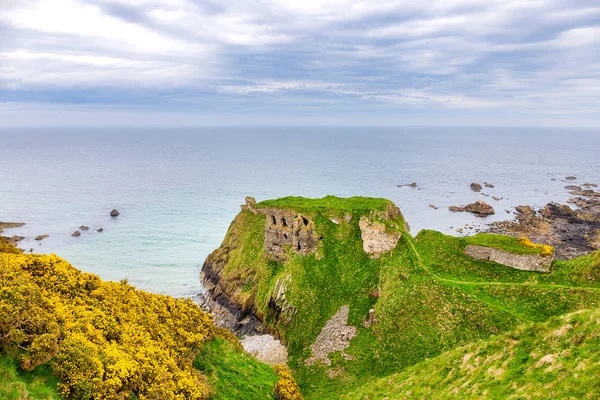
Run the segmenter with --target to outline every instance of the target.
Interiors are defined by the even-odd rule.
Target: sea
[[[435,229],[452,235],[471,234],[491,221],[514,218],[514,207],[526,203],[538,208],[551,201],[564,202],[570,197],[564,185],[600,182],[600,131],[586,129],[442,127],[352,128],[347,127],[189,128],[78,128],[0,128],[0,221],[25,222],[24,227],[5,230],[3,234],[25,236],[18,246],[28,251],[57,254],[84,271],[94,273],[108,280],[127,280],[142,290],[195,299],[203,290],[198,276],[205,258],[219,246],[246,195],[260,200],[289,196],[322,197],[327,195],[384,197],[398,204],[415,235],[422,229]],[[495,215],[485,218],[447,211],[449,206],[466,204],[482,199],[497,209]],[[470,189],[471,182],[493,184],[477,193]],[[91,227],[77,238],[71,236],[82,224]],[[121,213],[116,219],[108,215],[113,208]],[[33,240],[39,234],[50,235],[45,240]],[[571,181],[564,180],[571,175],[578,179]],[[401,186],[415,182],[417,187]]]

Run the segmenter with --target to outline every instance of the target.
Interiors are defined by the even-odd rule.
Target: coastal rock
[[[572,185],[568,185],[564,187],[565,189],[570,190],[581,190],[581,187],[580,186]]]
[[[76,231],[72,233],[71,236],[73,237],[77,237],[81,236],[81,233],[78,231]]]
[[[103,228],[101,227],[95,230],[98,232],[103,232]]]
[[[20,227],[26,224],[23,223],[21,222],[0,222],[0,233],[4,232],[3,231],[3,229],[7,229],[19,227]]]
[[[83,225],[79,227],[79,229],[85,231],[89,230],[89,227],[84,225]]]
[[[395,248],[401,236],[401,233],[397,231],[386,232],[386,227],[384,223],[372,221],[365,216],[360,218],[359,225],[361,232],[361,236],[365,253],[370,254],[373,258],[377,258],[382,254],[387,252]]]
[[[474,203],[469,204],[465,206],[460,207],[454,206],[450,206],[449,209],[450,211],[459,212],[470,212],[476,215],[480,216],[484,216],[491,215],[495,213],[493,207],[481,200],[479,200]]]
[[[496,196],[492,196],[492,199],[496,201],[499,201],[500,199],[500,198]]]
[[[569,194],[576,196],[595,197],[600,197],[600,191],[597,192],[593,190],[589,189],[584,189],[586,190],[574,190],[569,192]]]
[[[472,257],[481,260],[486,260],[493,261],[506,266],[525,271],[540,272],[549,272],[554,256],[544,256],[536,254],[517,254],[490,247],[469,244],[464,251]]]
[[[397,185],[397,187],[411,187],[416,188],[418,186],[416,182],[411,182],[413,183],[407,184]]]
[[[485,231],[503,234],[519,237],[524,235],[536,242],[551,245],[555,248],[556,258],[561,259],[568,259],[586,254],[594,250],[594,232],[600,228],[600,197],[576,197],[568,200],[567,202],[577,208],[572,208],[565,204],[550,203],[545,206],[537,213],[529,206],[521,206],[517,207],[516,221],[500,221],[492,223]]]
[[[575,180],[578,178],[574,176],[569,176],[564,179],[569,180]]]
[[[587,188],[595,187],[594,188],[598,187],[598,184],[590,183],[585,183],[581,186]]]
[[[487,182],[484,182],[485,187],[489,188],[493,188],[496,186]]]
[[[429,207],[437,210],[439,208],[433,204],[429,204]]]
[[[475,192],[480,192],[482,189],[482,185],[478,183],[474,182],[470,185],[471,190],[473,190]]]
[[[35,240],[40,241],[44,239],[49,237],[49,235],[47,234],[41,234],[43,235],[39,235],[35,237]]]
[[[114,209],[110,212],[110,216],[112,217],[116,217],[120,215],[120,212],[118,210]]]
[[[22,237],[24,236],[14,235],[10,238],[16,243],[24,239],[24,237]]]
[[[527,205],[520,205],[516,207],[515,208],[517,213],[521,215],[527,216],[531,216],[535,215],[535,211],[534,210],[531,206]]]

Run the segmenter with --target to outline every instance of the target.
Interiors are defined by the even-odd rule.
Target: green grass
[[[389,200],[381,198],[353,197],[347,198],[342,198],[334,196],[327,196],[320,199],[314,199],[302,197],[295,197],[291,196],[272,200],[267,200],[257,203],[255,207],[260,208],[292,209],[298,212],[312,215],[329,211],[334,213],[342,211],[342,213],[363,214],[369,213],[374,210],[384,211],[389,204],[393,204]]]
[[[551,274],[521,271],[491,262],[476,260],[463,253],[469,243],[482,244],[520,253],[534,253],[539,251],[523,248],[516,238],[497,235],[478,235],[474,238],[455,238],[431,231],[423,231],[414,239],[405,231],[402,216],[386,225],[387,229],[398,229],[403,235],[394,251],[372,260],[363,251],[358,221],[362,215],[373,215],[373,211],[383,211],[391,204],[388,200],[358,198],[342,199],[329,196],[321,199],[291,197],[260,202],[256,207],[292,209],[310,216],[314,220],[317,233],[323,237],[316,253],[304,257],[290,252],[285,262],[270,261],[263,250],[265,216],[244,211],[236,217],[221,247],[210,257],[220,260],[222,267],[221,283],[236,301],[255,311],[271,328],[278,331],[289,348],[290,365],[306,399],[336,399],[367,381],[379,379],[460,346],[515,329],[519,324],[544,321],[551,317],[585,308],[600,306],[600,285],[595,281],[598,269],[595,257],[555,263]],[[311,354],[310,347],[326,322],[343,305],[350,305],[349,323],[359,331],[345,352],[354,358],[348,361],[338,353],[330,355],[331,366],[317,365],[307,366],[303,363]],[[286,298],[297,310],[290,324],[278,321],[268,307],[275,281],[289,277]],[[362,325],[374,307],[377,323],[370,327]],[[327,376],[332,370],[340,373],[334,379]],[[349,224],[341,217],[350,215]],[[330,221],[332,217],[338,218],[339,224]]]
[[[464,238],[468,243],[487,247],[491,247],[517,254],[542,254],[542,248],[529,248],[522,245],[518,238],[515,237],[497,234],[483,233],[478,233],[476,235]]]
[[[43,366],[38,367],[32,372],[24,372],[19,370],[16,363],[5,354],[0,354],[0,399],[5,400],[21,400],[25,399],[46,400],[58,400],[60,397],[55,389],[57,380],[51,376],[47,368]]]
[[[263,400],[274,399],[274,386],[277,381],[278,377],[271,367],[258,361],[251,356],[242,352],[230,343],[222,339],[216,338],[203,346],[201,353],[197,356],[194,362],[194,367],[201,371],[208,377],[214,392],[210,396],[210,400]]]
[[[600,399],[600,310],[595,309],[573,313],[551,319],[543,323],[521,325],[514,331],[447,352],[435,358],[417,364],[400,373],[368,383],[361,387],[340,396],[341,399],[364,400],[413,398],[418,399]]]

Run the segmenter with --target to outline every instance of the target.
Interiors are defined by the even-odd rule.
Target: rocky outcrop
[[[475,192],[480,192],[482,189],[482,185],[478,183],[474,182],[470,185],[471,190],[473,190]]]
[[[286,291],[291,280],[291,276],[286,276],[278,279],[275,284],[271,297],[269,300],[269,308],[274,319],[283,323],[286,324],[290,323],[296,313],[296,308],[289,303],[286,299]]]
[[[79,228],[80,230],[85,231],[89,230],[89,226],[81,225]]]
[[[312,354],[305,362],[305,365],[312,365],[321,362],[329,366],[331,362],[328,357],[330,353],[337,351],[341,351],[344,358],[351,359],[349,355],[345,354],[344,350],[350,345],[350,341],[357,335],[357,329],[353,326],[347,325],[349,312],[349,307],[344,304],[339,311],[328,320],[314,342],[310,347]]]
[[[465,253],[476,259],[493,261],[500,264],[524,271],[549,272],[554,256],[544,256],[536,254],[517,254],[490,247],[475,245],[468,245],[465,250]]]
[[[370,254],[373,258],[377,258],[395,248],[401,236],[400,231],[387,231],[385,223],[370,220],[368,217],[364,216],[359,219],[359,225],[361,232],[362,243],[365,253]]]
[[[416,182],[413,182],[409,184],[400,184],[396,186],[398,187],[409,187],[416,188],[418,186]]]
[[[4,228],[5,229],[14,228],[23,226],[25,224],[21,222],[0,222],[0,233],[2,233]]]
[[[242,305],[233,300],[232,294],[226,293],[224,289],[220,284],[221,274],[221,269],[224,265],[218,261],[214,263],[207,259],[202,268],[200,275],[201,281],[206,291],[201,297],[202,307],[212,314],[215,324],[228,329],[239,335],[249,335],[264,334],[268,331],[261,321],[252,313],[252,310],[244,309]]]
[[[35,237],[36,242],[37,241],[40,241],[44,239],[49,237],[49,235],[47,234],[41,234],[43,235],[39,235]]]
[[[600,198],[585,191],[588,196],[576,197],[569,199],[566,204],[549,203],[537,212],[530,206],[516,206],[516,221],[496,221],[487,228],[489,232],[504,234],[518,237],[526,236],[537,243],[552,245],[556,251],[556,259],[567,259],[583,255],[596,250],[595,232],[600,229]]]
[[[73,237],[77,237],[81,236],[81,233],[78,231],[76,231],[72,233],[71,236]]]
[[[120,212],[118,210],[114,209],[110,212],[110,216],[112,217],[116,217],[120,215]]]
[[[470,212],[478,216],[485,216],[495,214],[494,208],[490,205],[481,200],[479,200],[474,203],[469,204],[465,206],[457,207],[459,206],[450,206],[448,210],[455,212]]]

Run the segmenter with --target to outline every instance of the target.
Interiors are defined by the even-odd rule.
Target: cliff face
[[[239,334],[247,334],[271,332],[276,336],[280,335],[275,327],[279,323],[290,324],[297,309],[286,300],[286,292],[291,281],[291,274],[281,274],[274,279],[262,307],[256,303],[257,290],[261,277],[268,274],[292,258],[312,256],[318,259],[324,256],[317,251],[324,236],[316,227],[315,217],[330,225],[357,224],[358,220],[362,237],[364,253],[375,258],[392,250],[396,245],[401,235],[398,227],[405,227],[401,212],[390,201],[378,200],[378,207],[372,209],[364,208],[352,223],[353,215],[344,209],[322,206],[313,209],[300,205],[301,212],[286,204],[257,204],[253,198],[247,197],[241,211],[232,224],[222,245],[209,256],[203,266],[200,277],[206,291],[204,298],[205,305],[213,314],[217,323]],[[241,262],[241,258],[246,258],[250,255],[253,261]],[[393,225],[398,229],[389,229],[383,221]],[[268,269],[260,268],[259,264],[268,264]],[[257,242],[263,242],[259,252]],[[271,324],[264,324],[267,319]]]

